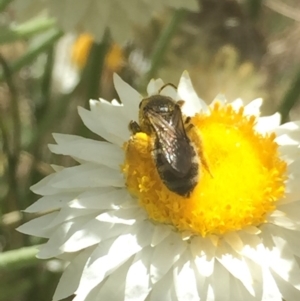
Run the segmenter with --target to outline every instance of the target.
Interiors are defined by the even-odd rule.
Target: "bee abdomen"
[[[156,148],[153,152],[154,161],[155,161],[158,173],[161,179],[165,185],[169,190],[178,194],[182,196],[189,196],[197,184],[199,176],[199,160],[197,156],[193,146],[191,145],[193,155],[191,157],[191,165],[187,173],[183,175],[179,175],[171,168],[169,164],[166,164],[165,160],[160,149]]]

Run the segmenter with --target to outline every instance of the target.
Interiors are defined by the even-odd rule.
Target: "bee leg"
[[[213,179],[213,176],[210,170],[208,162],[204,154],[203,149],[201,135],[199,131],[194,125],[190,123],[190,124],[187,125],[186,130],[187,132],[191,130],[193,130],[196,135],[193,135],[194,141],[195,139],[197,140],[195,144],[200,146],[198,150],[199,155],[201,162],[201,163],[206,170],[210,175]],[[189,118],[191,117],[187,117],[187,119]]]
[[[191,122],[190,124],[191,120],[191,117],[188,116],[188,118],[187,116],[184,122],[185,126],[185,131],[188,132],[193,128],[194,128],[194,126]]]
[[[185,101],[183,100],[179,100],[175,103],[178,104],[180,108],[184,105]]]
[[[142,131],[138,123],[137,122],[132,120],[131,122],[130,120],[129,126],[129,130],[133,133],[131,134],[135,134],[139,132],[143,132]]]
[[[187,124],[189,124],[191,121],[191,117],[189,116],[187,116],[184,123]]]

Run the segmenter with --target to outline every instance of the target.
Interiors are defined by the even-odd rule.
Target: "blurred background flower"
[[[112,76],[115,71],[127,82],[145,96],[146,86],[152,77],[163,77],[165,82],[176,82],[184,69],[188,70],[197,93],[209,103],[220,92],[225,93],[229,101],[241,97],[246,103],[257,97],[264,97],[262,112],[268,115],[280,110],[284,121],[299,119],[300,111],[300,61],[299,52],[300,28],[299,23],[300,5],[298,0],[236,0],[154,1],[127,1],[125,7],[113,3],[124,3],[120,1],[77,1],[78,5],[74,5],[73,1],[32,1],[1,0],[0,6],[0,218],[0,301],[23,300],[50,300],[60,275],[61,268],[50,268],[51,264],[36,260],[34,246],[44,243],[43,239],[27,237],[16,232],[15,227],[36,216],[24,215],[22,211],[36,200],[37,196],[30,192],[29,187],[53,171],[50,164],[72,166],[76,164],[72,158],[50,154],[46,144],[53,142],[51,132],[61,132],[99,139],[83,126],[77,114],[77,105],[88,107],[89,98],[117,99],[112,82]]]
[[[68,0],[29,0],[29,1],[15,0],[15,10],[17,18],[23,21],[39,14],[45,14],[49,16],[53,16],[57,21],[59,25],[64,31],[75,32],[89,32],[97,41],[101,40],[108,27],[113,38],[118,42],[122,42],[131,37],[133,32],[133,27],[143,23],[145,24],[155,13],[160,11],[167,6],[175,8],[183,8],[197,10],[198,5],[196,0],[130,0],[126,1],[118,0],[104,1],[96,0],[80,0],[75,3]]]

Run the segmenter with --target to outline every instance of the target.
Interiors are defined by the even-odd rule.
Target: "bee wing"
[[[182,119],[182,115],[179,107],[175,106],[174,112],[170,121],[165,120],[162,116],[155,112],[151,110],[147,112],[147,116],[156,133],[161,152],[163,157],[169,165],[174,172],[176,174],[181,177],[185,176],[189,171],[191,167],[192,163],[191,159],[193,153],[191,147],[190,142],[186,134]]]

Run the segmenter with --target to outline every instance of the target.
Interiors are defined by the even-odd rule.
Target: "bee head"
[[[173,99],[167,96],[161,95],[154,95],[149,97],[142,100],[139,106],[139,121],[140,125],[146,133],[150,133],[151,131],[151,125],[147,117],[147,112],[151,111],[156,113],[160,115],[166,120],[168,121],[172,117],[176,103]]]

